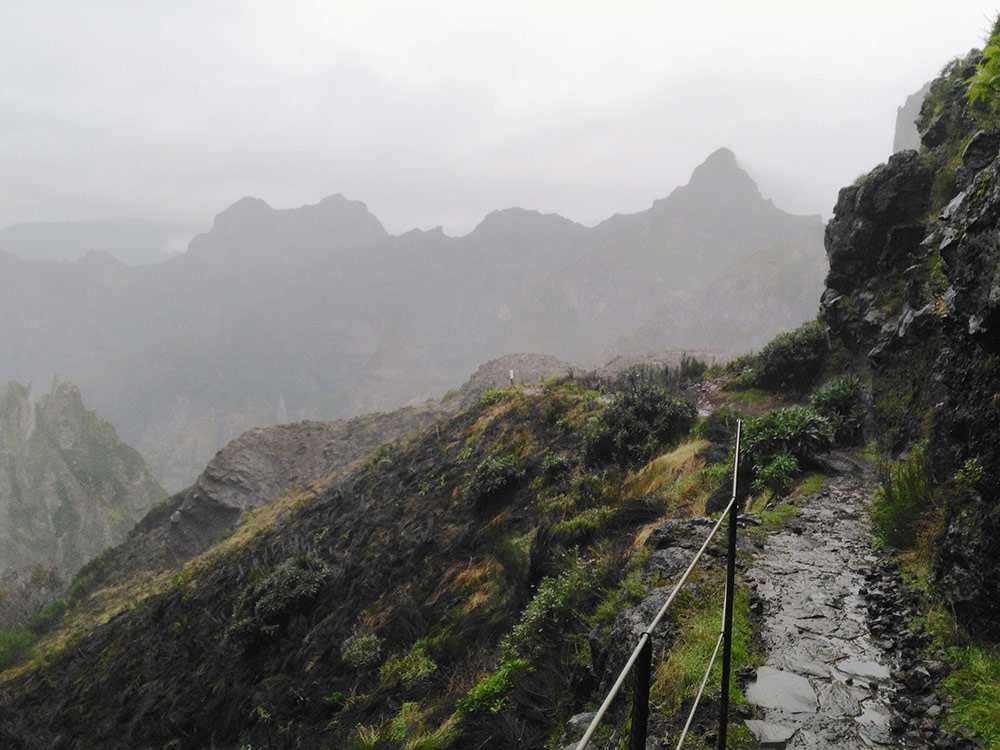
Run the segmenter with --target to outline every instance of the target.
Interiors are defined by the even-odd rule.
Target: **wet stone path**
[[[868,630],[864,575],[879,561],[871,547],[869,525],[865,509],[875,485],[875,477],[861,469],[834,478],[779,531],[769,534],[747,573],[756,606],[762,610],[762,640],[766,653],[766,665],[759,668],[745,690],[758,718],[746,721],[761,747],[853,749],[894,746],[902,744],[890,729],[893,683],[886,655]]]

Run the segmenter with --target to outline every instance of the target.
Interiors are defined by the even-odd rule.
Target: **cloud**
[[[105,0],[74,4],[41,0],[6,9],[0,27],[0,165],[6,179],[0,191],[0,225],[31,220],[140,217],[203,222],[247,193],[280,207],[312,203],[335,191],[366,202],[393,232],[442,224],[453,233],[467,231],[490,209],[518,204],[592,223],[616,211],[638,211],[686,180],[692,168],[718,146],[730,146],[781,205],[803,212],[830,212],[838,188],[889,155],[896,107],[950,59],[980,42],[995,10],[983,2],[955,1],[945,13],[937,2],[843,3],[835,7],[783,2],[718,2],[689,7],[671,2],[446,2],[182,2],[151,5]]]

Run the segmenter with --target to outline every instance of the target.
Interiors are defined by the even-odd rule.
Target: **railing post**
[[[733,471],[732,500],[729,517],[726,590],[723,620],[723,631],[724,635],[718,739],[718,750],[725,750],[727,739],[729,704],[729,691],[731,670],[733,611],[735,588],[735,571],[737,540],[737,504],[735,500],[737,496],[742,421],[738,419],[737,424]]]
[[[641,636],[646,640],[642,645],[638,660],[635,666],[635,683],[633,697],[632,717],[629,750],[644,750],[648,731],[649,697],[651,678],[652,654],[652,636],[647,632]]]

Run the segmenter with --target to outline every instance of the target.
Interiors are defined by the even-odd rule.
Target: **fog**
[[[777,205],[797,213],[830,215],[837,189],[889,156],[897,107],[951,59],[981,45],[997,9],[988,2],[785,3],[720,2],[694,7],[666,2],[436,2],[212,2],[140,4],[111,0],[76,3],[43,0],[8,4],[0,16],[0,172],[0,227],[21,222],[143,218],[208,228],[212,216],[247,194],[281,208],[313,203],[334,192],[365,202],[391,233],[442,225],[449,234],[465,234],[492,209],[518,205],[592,224],[616,212],[637,212],[685,181],[693,168],[718,146],[729,146]]]

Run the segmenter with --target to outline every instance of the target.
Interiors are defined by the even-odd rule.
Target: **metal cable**
[[[703,544],[661,608],[656,616],[642,634],[640,640],[609,693],[591,722],[587,730],[574,750],[584,750],[623,684],[638,657],[643,646],[659,623],[676,597],[685,582],[701,558],[736,501],[735,493],[729,503]]]

